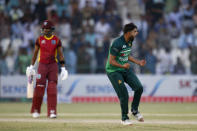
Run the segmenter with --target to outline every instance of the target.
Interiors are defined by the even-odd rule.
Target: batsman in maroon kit
[[[35,70],[33,65],[34,65],[37,58],[38,56],[38,61],[39,63],[36,78],[36,86],[34,90],[34,93],[32,103],[31,113],[34,118],[38,118],[40,115],[41,107],[45,90],[46,86],[47,85],[47,100],[48,117],[52,118],[56,118],[57,96],[57,92],[58,72],[57,55],[59,55],[59,62],[61,65],[61,72],[60,77],[64,80],[68,77],[68,73],[65,67],[64,56],[63,57],[62,46],[61,41],[57,36],[53,35],[54,27],[53,23],[49,20],[45,20],[42,25],[42,31],[43,35],[39,36],[37,40],[36,41],[34,53],[32,59],[31,65],[27,68],[26,72],[27,76],[34,75],[35,75]],[[47,79],[48,81],[48,85],[47,83]]]

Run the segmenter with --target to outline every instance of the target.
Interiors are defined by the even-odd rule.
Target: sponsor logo
[[[26,88],[27,90],[26,85],[26,84],[22,85],[3,85],[1,89],[1,95],[4,96],[8,96],[12,97],[21,96],[19,97],[24,96],[22,95],[26,93]]]
[[[163,79],[158,80],[155,85],[149,96],[154,96],[159,88],[160,88],[162,83],[167,79],[165,78],[161,78]]]
[[[126,48],[126,45],[123,45],[122,49]]]
[[[179,87],[182,88],[191,88],[191,85],[192,81],[188,79],[184,80],[186,79],[181,79],[179,82]]]
[[[125,58],[119,57],[119,60],[122,61],[128,61],[128,57],[123,57]]]
[[[124,50],[119,53],[126,53],[130,54],[130,50],[131,51],[129,48],[128,50]]]
[[[111,85],[97,85],[92,84],[88,85],[84,88],[86,88],[86,93],[89,94],[105,94],[114,93],[114,91],[115,93],[114,88],[111,87]]]

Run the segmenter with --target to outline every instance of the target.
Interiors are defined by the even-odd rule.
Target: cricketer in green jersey
[[[146,65],[146,61],[144,60],[138,60],[130,56],[131,52],[132,43],[134,39],[137,35],[138,34],[137,27],[135,24],[131,23],[125,25],[123,30],[124,34],[113,41],[109,51],[108,62],[107,60],[106,69],[107,75],[113,86],[116,92],[120,102],[121,109],[122,119],[121,123],[124,125],[130,125],[133,123],[129,120],[128,113],[128,107],[129,97],[128,92],[124,83],[125,82],[131,87],[134,92],[133,102],[132,103],[131,107],[131,111],[134,116],[137,120],[142,122],[144,121],[143,117],[138,110],[139,105],[141,96],[143,91],[143,87],[141,83],[137,77],[133,72],[130,67],[129,61],[139,65],[142,66]]]

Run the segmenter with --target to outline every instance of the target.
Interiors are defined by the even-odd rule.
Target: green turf
[[[196,131],[197,129],[197,112],[197,103],[141,103],[140,108],[141,113],[144,114],[145,121],[150,123],[140,123],[135,120],[132,116],[131,119],[135,123],[131,126],[123,126],[119,123],[120,117],[120,105],[117,103],[112,104],[112,103],[80,104],[58,104],[58,112],[59,114],[57,119],[53,120],[46,117],[46,104],[43,104],[42,109],[42,114],[41,118],[37,119],[32,119],[30,113],[31,103],[0,103],[0,131],[107,131],[111,130],[116,131],[174,131]],[[83,122],[84,120],[91,121],[95,121],[90,123],[86,122]],[[96,122],[98,121],[102,121],[105,120],[113,122]],[[182,122],[184,124],[178,123],[175,122]],[[165,124],[161,122],[168,122]],[[184,122],[187,122],[190,124],[185,123]],[[189,123],[195,122],[192,124]]]
[[[76,124],[58,123],[54,124],[40,123],[20,123],[17,122],[13,123],[0,123],[1,131],[41,131],[111,131],[134,131],[194,131],[196,130],[196,126],[192,125],[193,126],[181,125],[178,126],[174,125],[138,125],[128,126],[124,126],[117,124],[101,124],[103,125],[97,124]]]

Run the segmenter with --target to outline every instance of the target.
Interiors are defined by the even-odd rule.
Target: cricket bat
[[[32,75],[28,77],[27,88],[27,98],[33,98],[34,82],[33,77],[33,75]]]

